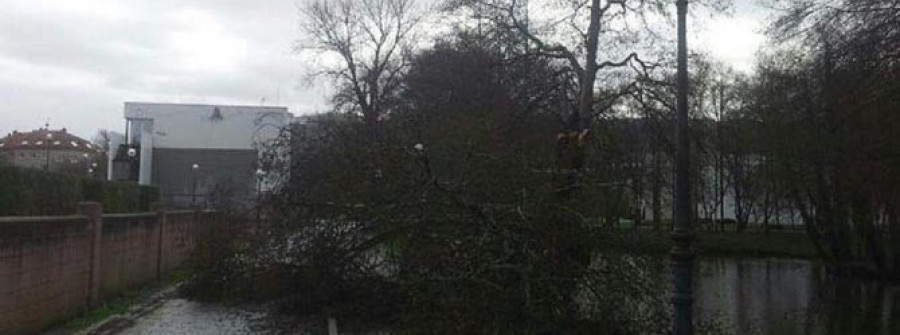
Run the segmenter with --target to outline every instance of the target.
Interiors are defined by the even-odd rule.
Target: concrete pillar
[[[138,183],[141,185],[150,185],[152,172],[153,122],[152,120],[142,120],[140,129],[141,133],[140,138],[140,155]]]
[[[103,228],[102,215],[103,211],[101,203],[93,202],[82,202],[78,204],[78,210],[79,214],[86,216],[88,220],[88,232],[90,240],[90,263],[89,278],[87,303],[88,307],[95,307],[100,300],[100,286],[102,263],[102,240]]]

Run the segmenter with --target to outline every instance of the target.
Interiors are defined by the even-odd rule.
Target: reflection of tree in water
[[[884,285],[872,282],[867,283],[853,281],[846,279],[837,279],[824,283],[821,297],[826,300],[822,305],[826,307],[821,316],[827,320],[825,334],[888,334],[887,330],[888,320],[883,320],[885,303],[887,303]]]
[[[819,293],[812,302],[809,312],[810,316],[807,320],[806,334],[825,334],[829,335],[846,334],[897,334],[900,330],[900,314],[898,310],[898,288],[883,282],[862,280],[850,278],[839,278],[821,271],[813,282],[814,291]]]
[[[760,260],[725,258],[702,258],[698,265],[697,326],[700,334],[793,334],[822,335],[845,334],[900,334],[900,287],[880,282],[851,279],[839,279],[829,275],[821,265],[804,261],[784,260]]]

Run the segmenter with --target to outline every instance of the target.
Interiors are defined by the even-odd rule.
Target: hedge
[[[143,186],[127,182],[110,182],[102,180],[86,179],[64,174],[50,173],[38,170],[13,167],[0,167],[0,216],[19,216],[64,215],[77,213],[77,203],[83,201],[95,201],[103,203],[105,213],[122,213],[148,211],[151,203],[158,201],[160,192],[157,187]]]

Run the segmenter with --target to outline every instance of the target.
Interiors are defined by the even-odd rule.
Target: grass
[[[765,234],[759,233],[707,232],[697,232],[693,241],[693,246],[697,255],[704,256],[768,257],[815,259],[818,255],[814,247],[805,234],[797,232],[782,232]],[[628,252],[665,254],[669,252],[672,246],[670,232],[644,229],[619,230],[616,235],[608,239],[607,250],[619,250]]]

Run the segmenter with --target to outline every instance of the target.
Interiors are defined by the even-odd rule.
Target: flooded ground
[[[171,299],[153,312],[137,320],[134,326],[120,333],[124,335],[185,335],[250,334],[255,332],[264,315],[262,312],[252,311],[245,309],[206,304],[182,299]]]
[[[829,276],[821,264],[803,260],[771,259],[699,258],[695,285],[696,303],[696,314],[699,318],[716,323],[728,334],[840,335],[850,334],[892,335],[900,333],[900,286],[881,282],[843,279]]]
[[[181,299],[171,299],[152,312],[136,320],[134,325],[117,334],[124,335],[187,335],[254,334],[279,335],[283,334],[312,335],[323,335],[328,334],[328,322],[314,317],[310,318],[290,319],[286,317],[272,318],[264,306],[226,306]]]
[[[695,288],[696,300],[695,309],[698,320],[715,323],[718,330],[725,334],[739,334],[832,335],[855,334],[887,335],[900,334],[900,286],[885,283],[838,279],[829,276],[819,263],[801,260],[775,259],[702,258],[698,260]],[[327,334],[324,325],[304,322],[272,327],[261,308],[244,307],[240,308],[206,304],[180,299],[172,299],[151,313],[139,319],[134,326],[121,333],[129,335],[198,334],[264,334],[279,333],[302,334]]]

